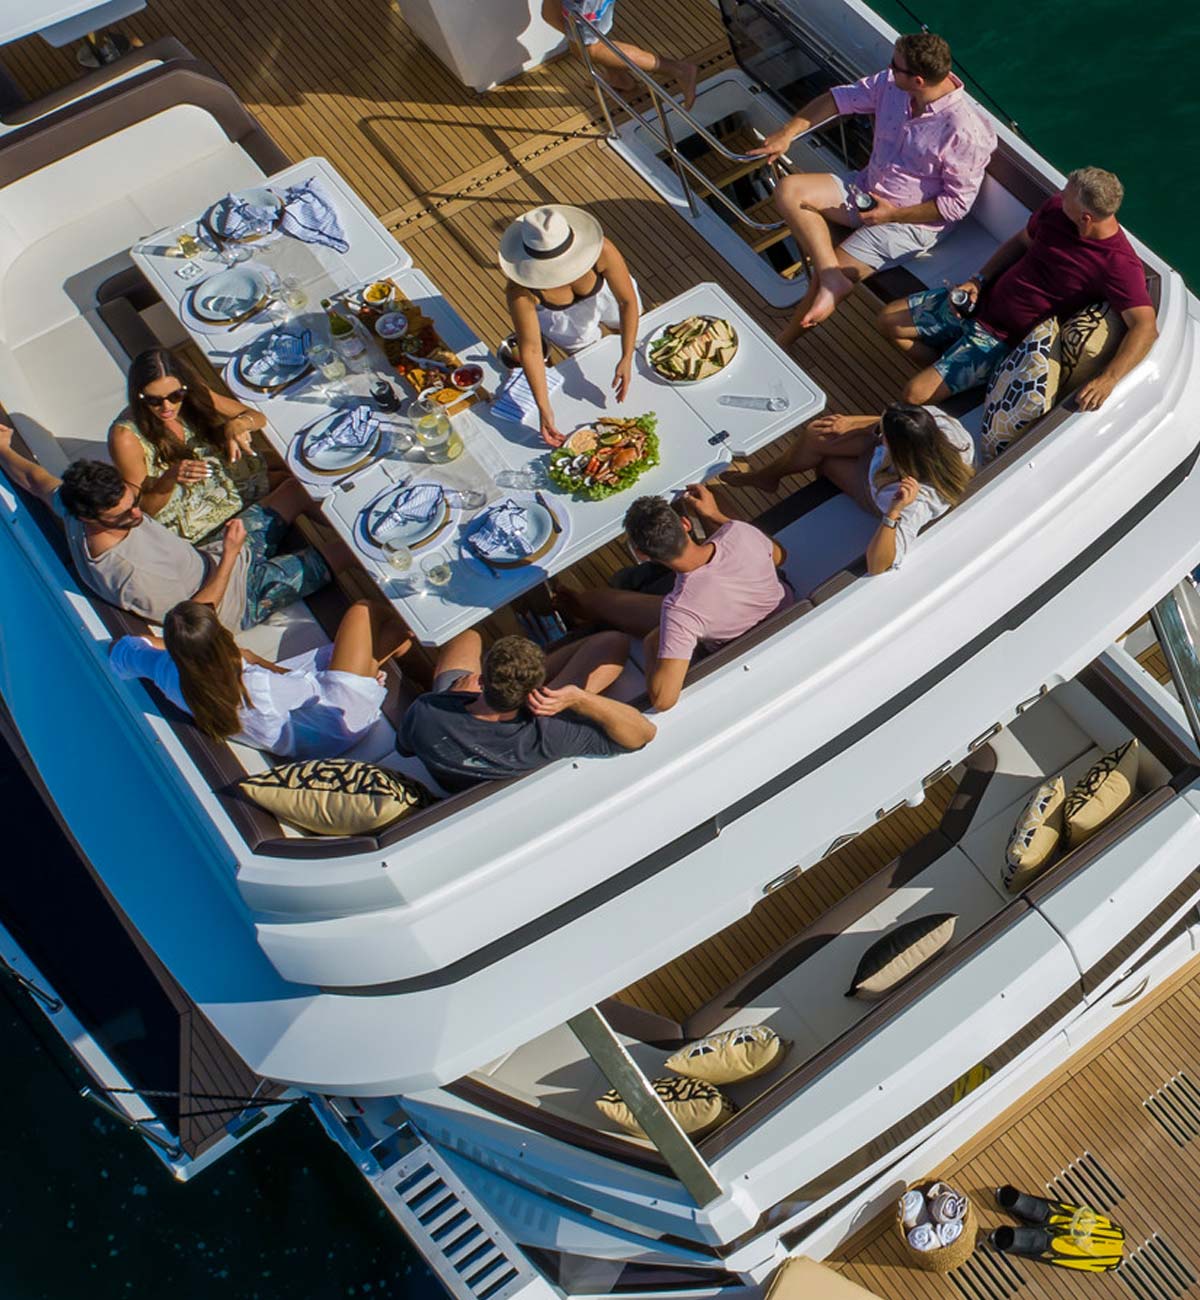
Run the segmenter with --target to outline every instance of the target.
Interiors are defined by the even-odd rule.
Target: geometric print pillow
[[[1082,309],[1060,324],[1061,367],[1060,392],[1064,394],[1075,390],[1102,370],[1117,349],[1125,330],[1124,322],[1118,313],[1105,302],[1097,302]]]
[[[323,835],[353,835],[381,831],[410,812],[436,802],[436,797],[421,783],[405,775],[368,763],[344,759],[320,759],[286,764],[244,778],[236,784],[241,794],[279,819],[304,830]]]
[[[1028,799],[1009,838],[1002,875],[1002,885],[1010,893],[1019,893],[1045,869],[1058,845],[1063,828],[1065,785],[1062,775],[1057,775],[1041,784]]]
[[[693,1079],[674,1077],[662,1077],[650,1081],[650,1086],[686,1133],[699,1136],[731,1117],[735,1110],[733,1103],[712,1084]],[[613,1088],[601,1096],[595,1104],[608,1120],[641,1139],[646,1136],[630,1108]]]
[[[1068,847],[1073,848],[1085,842],[1127,805],[1135,795],[1139,756],[1138,740],[1132,739],[1101,757],[1076,784],[1068,795],[1064,805],[1064,821]]]
[[[728,1084],[755,1077],[774,1068],[786,1052],[788,1045],[775,1031],[764,1025],[732,1029],[706,1037],[678,1051],[665,1062],[665,1067],[678,1074],[717,1085]]]
[[[1008,355],[989,385],[982,423],[982,449],[985,462],[994,460],[1016,441],[1025,430],[1052,409],[1059,389],[1060,375],[1060,334],[1058,322],[1052,316],[1034,327]]]

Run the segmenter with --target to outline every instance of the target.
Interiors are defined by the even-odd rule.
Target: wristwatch
[[[894,530],[898,527],[899,520],[888,515],[884,515],[882,518],[882,524],[887,527]]]

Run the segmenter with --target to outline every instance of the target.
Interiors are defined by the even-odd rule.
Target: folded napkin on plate
[[[528,424],[535,428],[540,427],[540,416],[525,371],[517,368],[492,403],[490,408],[495,415],[517,423]],[[550,396],[562,386],[564,381],[561,375],[552,368],[546,368],[547,389]]]
[[[393,500],[387,511],[374,522],[371,530],[376,536],[407,523],[424,523],[432,518],[443,497],[443,489],[440,484],[421,482],[401,491]]]
[[[260,383],[265,379],[278,374],[280,370],[300,370],[307,362],[307,355],[311,342],[311,331],[306,329],[298,333],[277,330],[267,337],[252,359],[244,363],[241,369],[242,376],[253,383]]]
[[[239,240],[251,235],[264,234],[273,229],[278,215],[278,208],[255,205],[246,199],[230,193],[214,205],[209,217],[209,222],[217,234],[226,239]]]
[[[304,242],[322,244],[344,254],[349,248],[338,214],[320,179],[311,177],[302,183],[289,187],[284,196],[284,209],[280,224],[285,233]]]
[[[305,450],[309,455],[326,450],[346,450],[363,448],[380,430],[380,421],[371,407],[363,403],[342,412],[317,434],[307,440]]]
[[[929,1223],[925,1223],[915,1226],[907,1232],[907,1240],[912,1248],[919,1251],[929,1251],[937,1248],[942,1244],[933,1225]]]
[[[527,510],[510,498],[498,503],[483,514],[470,535],[471,544],[481,554],[488,557],[498,553],[528,555],[534,549],[526,538]]]

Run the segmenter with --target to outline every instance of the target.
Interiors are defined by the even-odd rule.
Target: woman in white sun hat
[[[619,250],[605,237],[598,221],[583,209],[566,205],[547,205],[526,213],[507,228],[500,242],[499,262],[508,279],[506,297],[517,337],[517,350],[540,414],[541,436],[549,446],[559,446],[566,437],[557,429],[547,387],[541,337],[571,353],[601,338],[601,326],[620,331],[622,348],[612,384],[619,402],[624,400],[629,387],[641,305],[638,289]]]

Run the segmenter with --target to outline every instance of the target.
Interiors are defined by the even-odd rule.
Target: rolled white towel
[[[937,1232],[932,1224],[924,1223],[916,1226],[909,1230],[907,1237],[910,1246],[915,1250],[924,1252],[936,1249],[941,1243]]]
[[[925,1209],[925,1198],[922,1192],[916,1188],[905,1193],[901,1201],[901,1213],[903,1226],[907,1229],[913,1228],[922,1221]]]
[[[958,1221],[940,1223],[936,1225],[936,1234],[939,1245],[943,1247],[949,1246],[960,1237],[963,1231],[963,1223]]]
[[[951,1190],[945,1190],[930,1202],[930,1213],[934,1222],[940,1224],[949,1224],[962,1221],[965,1217],[967,1206],[967,1198]]]

